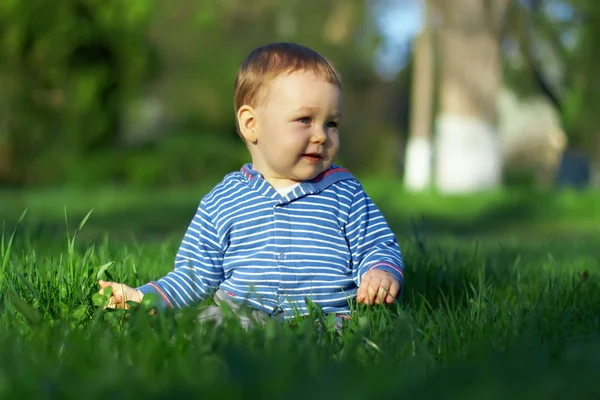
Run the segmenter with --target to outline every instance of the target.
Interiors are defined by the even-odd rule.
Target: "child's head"
[[[338,73],[330,62],[316,52],[304,46],[288,43],[276,43],[258,48],[251,52],[240,68],[235,82],[234,103],[238,131],[247,144],[251,154],[253,166],[273,185],[277,187],[300,181],[312,179],[331,165],[339,150],[338,126],[341,115],[341,81]]]

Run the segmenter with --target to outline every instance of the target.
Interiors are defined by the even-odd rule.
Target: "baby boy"
[[[338,73],[331,63],[312,49],[294,43],[275,43],[252,50],[239,70],[234,87],[234,104],[238,131],[248,148],[252,160],[238,171],[227,174],[201,201],[176,256],[174,269],[162,278],[137,288],[113,282],[100,281],[101,292],[108,286],[113,286],[109,307],[125,307],[125,301],[140,302],[145,294],[154,293],[158,299],[156,309],[191,307],[214,293],[216,303],[226,302],[236,310],[243,302],[261,320],[275,315],[287,318],[308,313],[305,297],[318,305],[323,312],[346,316],[350,313],[352,300],[369,305],[393,302],[403,286],[403,259],[397,240],[382,215],[356,178],[345,169],[334,164],[340,145],[339,128],[342,115],[342,83]],[[218,306],[202,312],[202,318],[219,319]]]

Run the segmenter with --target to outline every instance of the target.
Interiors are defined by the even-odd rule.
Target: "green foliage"
[[[274,41],[296,41],[314,48],[331,58],[344,75],[345,97],[350,108],[344,130],[345,144],[342,148],[349,167],[355,170],[393,169],[388,157],[375,159],[371,153],[381,148],[392,148],[389,140],[377,140],[366,152],[363,137],[368,130],[370,137],[385,137],[391,128],[378,117],[387,97],[372,93],[377,80],[373,70],[372,59],[378,40],[365,1],[325,2],[314,0],[284,3],[268,0],[252,5],[237,1],[197,1],[177,0],[162,2],[140,0],[122,1],[65,0],[57,4],[47,0],[33,0],[29,2],[5,2],[0,9],[0,82],[3,94],[0,100],[0,183],[27,185],[63,183],[82,186],[92,182],[126,183],[142,186],[200,182],[217,170],[236,170],[247,157],[234,131],[233,82],[241,62],[254,47]],[[148,99],[156,101],[157,108],[144,109]],[[364,101],[367,93],[378,102]],[[352,109],[364,109],[360,116]]]
[[[505,79],[509,85],[522,95],[547,95],[534,77],[532,66],[525,61],[529,56],[536,68],[560,104],[560,113],[562,124],[572,147],[588,152],[590,156],[597,157],[598,136],[599,128],[597,121],[600,100],[598,96],[600,85],[596,66],[598,62],[597,39],[600,35],[600,4],[592,0],[562,0],[557,2],[545,1],[514,3],[514,7],[519,10],[513,15],[511,23],[515,29],[509,35],[510,39],[520,44],[521,58],[525,65],[517,68],[513,66],[505,65]],[[553,4],[555,8],[562,7],[563,13],[558,15],[548,12]],[[553,79],[549,79],[548,70],[561,71]],[[567,19],[564,13],[570,13]],[[537,52],[536,48],[544,49]]]
[[[122,1],[102,1],[80,0],[54,2],[46,0],[4,2],[0,10],[0,51],[3,55],[0,65],[0,82],[5,83],[0,108],[0,115],[3,125],[1,134],[15,163],[12,167],[13,180],[20,182],[31,181],[52,181],[61,176],[65,169],[74,167],[75,156],[115,144],[120,128],[121,110],[129,99],[140,90],[140,86],[146,82],[153,67],[152,52],[145,37],[148,22],[154,8],[153,1],[142,0]]]
[[[219,327],[201,326],[194,322],[195,309],[147,316],[152,301],[123,310],[102,310],[110,293],[97,294],[96,278],[109,260],[116,280],[136,285],[167,272],[173,249],[159,251],[152,245],[114,251],[107,247],[91,245],[70,255],[81,273],[73,277],[59,247],[44,257],[37,256],[35,243],[15,248],[6,277],[14,291],[2,299],[0,348],[3,364],[0,392],[1,397],[23,395],[71,398],[85,391],[87,398],[100,398],[115,392],[120,396],[217,394],[231,398],[254,396],[278,399],[283,391],[293,398],[342,396],[356,398],[405,394],[415,398],[437,396],[452,397],[472,393],[479,398],[484,394],[501,398],[511,395],[560,395],[595,390],[592,381],[599,349],[597,309],[600,305],[599,259],[588,263],[585,252],[566,253],[541,245],[533,254],[508,253],[500,260],[494,252],[492,242],[484,242],[475,254],[472,244],[455,240],[446,244],[429,240],[427,252],[420,251],[409,237],[401,240],[407,261],[404,301],[389,307],[360,308],[339,334],[332,328],[335,321],[313,306],[312,317],[284,324],[271,320],[263,327],[244,332],[233,320]],[[133,263],[143,264],[139,279],[133,275]],[[44,381],[45,385],[31,385],[31,381]],[[15,272],[21,273],[26,280],[17,279]],[[502,241],[509,253],[511,247]]]
[[[594,154],[600,129],[597,119],[600,101],[599,91],[600,87],[600,80],[597,75],[598,52],[597,39],[600,35],[600,5],[596,2],[585,0],[577,0],[569,2],[574,11],[574,21],[580,21],[575,31],[575,41],[567,50],[569,57],[566,61],[566,76],[564,80],[567,88],[564,104],[563,120],[575,146],[590,151]]]
[[[233,134],[221,134],[174,132],[159,143],[115,151],[99,151],[89,155],[78,157],[76,166],[65,172],[65,178],[71,187],[93,187],[100,182],[111,182],[141,188],[175,186],[181,186],[189,183],[219,180],[226,174],[239,169],[245,163],[250,161],[249,154],[245,146],[239,138]]]
[[[411,84],[406,69],[394,83],[382,83],[374,71],[373,58],[382,38],[374,20],[373,7],[386,7],[386,2],[308,0],[284,2],[273,0],[254,2],[230,1],[64,0],[57,3],[47,0],[16,1],[4,0],[0,7],[0,184],[30,185],[64,183],[80,187],[96,182],[124,183],[140,186],[163,186],[183,183],[194,184],[240,167],[248,159],[240,142],[235,140],[232,94],[233,81],[240,63],[254,47],[274,41],[294,41],[310,46],[330,58],[342,73],[344,84],[344,115],[340,160],[354,172],[397,176],[406,114],[404,105]],[[557,21],[546,12],[528,13],[531,31],[552,47],[566,70],[559,82],[563,124],[573,146],[593,153],[597,134],[598,79],[595,68],[599,7],[594,0],[561,0],[553,3],[570,6],[574,13],[568,21]],[[505,77],[510,86],[525,94],[540,93],[529,68],[505,64]],[[553,64],[540,59],[542,65]]]
[[[395,229],[404,255],[406,284],[402,298],[392,306],[372,307],[360,306],[338,334],[333,319],[312,303],[311,316],[282,323],[270,319],[265,326],[245,332],[234,319],[223,326],[199,326],[194,320],[196,309],[147,315],[156,298],[145,297],[142,304],[130,304],[129,311],[104,309],[109,291],[99,295],[97,279],[104,278],[136,286],[169,272],[182,234],[161,241],[87,240],[84,234],[102,219],[109,219],[104,232],[119,233],[106,206],[125,215],[142,207],[141,220],[178,204],[172,197],[182,197],[183,208],[194,207],[189,191],[134,195],[123,190],[113,204],[100,191],[75,192],[76,220],[68,223],[69,229],[47,234],[28,224],[29,219],[45,214],[47,223],[64,220],[63,204],[72,203],[62,196],[43,194],[41,204],[32,204],[13,237],[12,229],[3,234],[0,259],[4,260],[0,293],[0,382],[1,398],[26,397],[92,398],[121,397],[209,396],[232,398],[280,398],[282,393],[294,398],[332,398],[397,397],[399,393],[410,398],[538,398],[598,395],[595,381],[600,353],[600,278],[597,195],[496,193],[485,196],[446,198],[429,195],[388,195],[398,188],[388,181],[365,180],[365,185]],[[416,231],[412,233],[402,215],[424,216],[416,222]],[[188,223],[190,216],[180,220],[167,216],[171,225]],[[448,236],[446,224],[461,228],[458,234]],[[9,225],[20,219],[13,213]],[[486,218],[496,213],[498,222]],[[498,221],[509,225],[499,230]],[[426,225],[436,219],[437,226]]]

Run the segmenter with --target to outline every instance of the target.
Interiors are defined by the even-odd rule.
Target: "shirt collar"
[[[278,192],[267,182],[259,172],[253,169],[251,163],[247,163],[242,166],[241,171],[247,182],[251,187],[266,197],[278,200],[281,204],[290,202],[303,196],[320,192],[324,190],[331,185],[342,180],[351,180],[355,179],[349,171],[335,164],[331,166],[325,171],[311,180],[302,182],[293,190],[285,196],[280,196]]]

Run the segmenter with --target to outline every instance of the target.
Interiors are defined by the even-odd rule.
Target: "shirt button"
[[[284,253],[279,253],[278,258],[280,260],[284,260],[286,256],[285,255]]]
[[[285,300],[285,295],[284,297],[283,295],[279,297],[279,301],[280,303],[284,303],[286,299]]]

